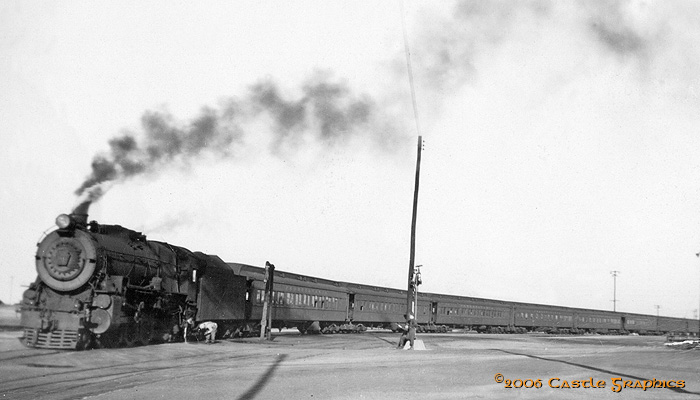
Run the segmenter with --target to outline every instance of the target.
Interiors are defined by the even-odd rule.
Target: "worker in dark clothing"
[[[194,323],[194,319],[190,317],[190,318],[186,319],[186,320],[183,325],[183,338],[186,343],[187,343],[188,339],[188,335],[192,335],[195,326]]]
[[[402,334],[399,341],[397,348],[402,350],[405,346],[406,342],[410,342],[410,349],[414,349],[414,344],[416,333],[416,324],[415,319],[413,315],[408,315],[408,321],[406,326],[399,324],[398,329],[402,331]]]

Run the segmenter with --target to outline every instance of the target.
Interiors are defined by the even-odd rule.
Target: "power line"
[[[410,51],[408,42],[408,38],[405,21],[404,8],[403,0],[400,1],[401,13],[401,19],[405,53],[409,78],[410,89],[411,93],[413,109],[417,135],[420,137],[421,133],[419,121],[419,117],[416,98],[415,91],[413,74],[412,69],[412,65],[410,55]]]

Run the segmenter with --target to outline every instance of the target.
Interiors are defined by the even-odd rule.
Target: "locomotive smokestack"
[[[81,203],[72,210],[71,216],[77,225],[81,225],[83,226],[87,225],[88,214],[88,210],[91,204],[91,200],[86,200]]]

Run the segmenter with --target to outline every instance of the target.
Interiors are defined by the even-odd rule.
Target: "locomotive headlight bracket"
[[[74,221],[69,215],[65,214],[61,214],[56,217],[55,224],[61,229],[68,229],[72,228],[75,224]]]

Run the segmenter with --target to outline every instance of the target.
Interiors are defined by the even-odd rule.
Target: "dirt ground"
[[[0,332],[0,399],[87,399],[100,400],[145,399],[352,399],[465,399],[538,398],[559,399],[607,398],[616,399],[700,399],[700,350],[674,350],[664,347],[664,337],[614,336],[482,335],[461,333],[420,335],[426,346],[426,351],[395,350],[399,335],[381,331],[360,334],[303,336],[289,332],[276,335],[272,342],[259,342],[256,338],[221,341],[211,345],[176,343],[126,349],[109,349],[80,352],[24,349],[17,340],[20,332]]]

